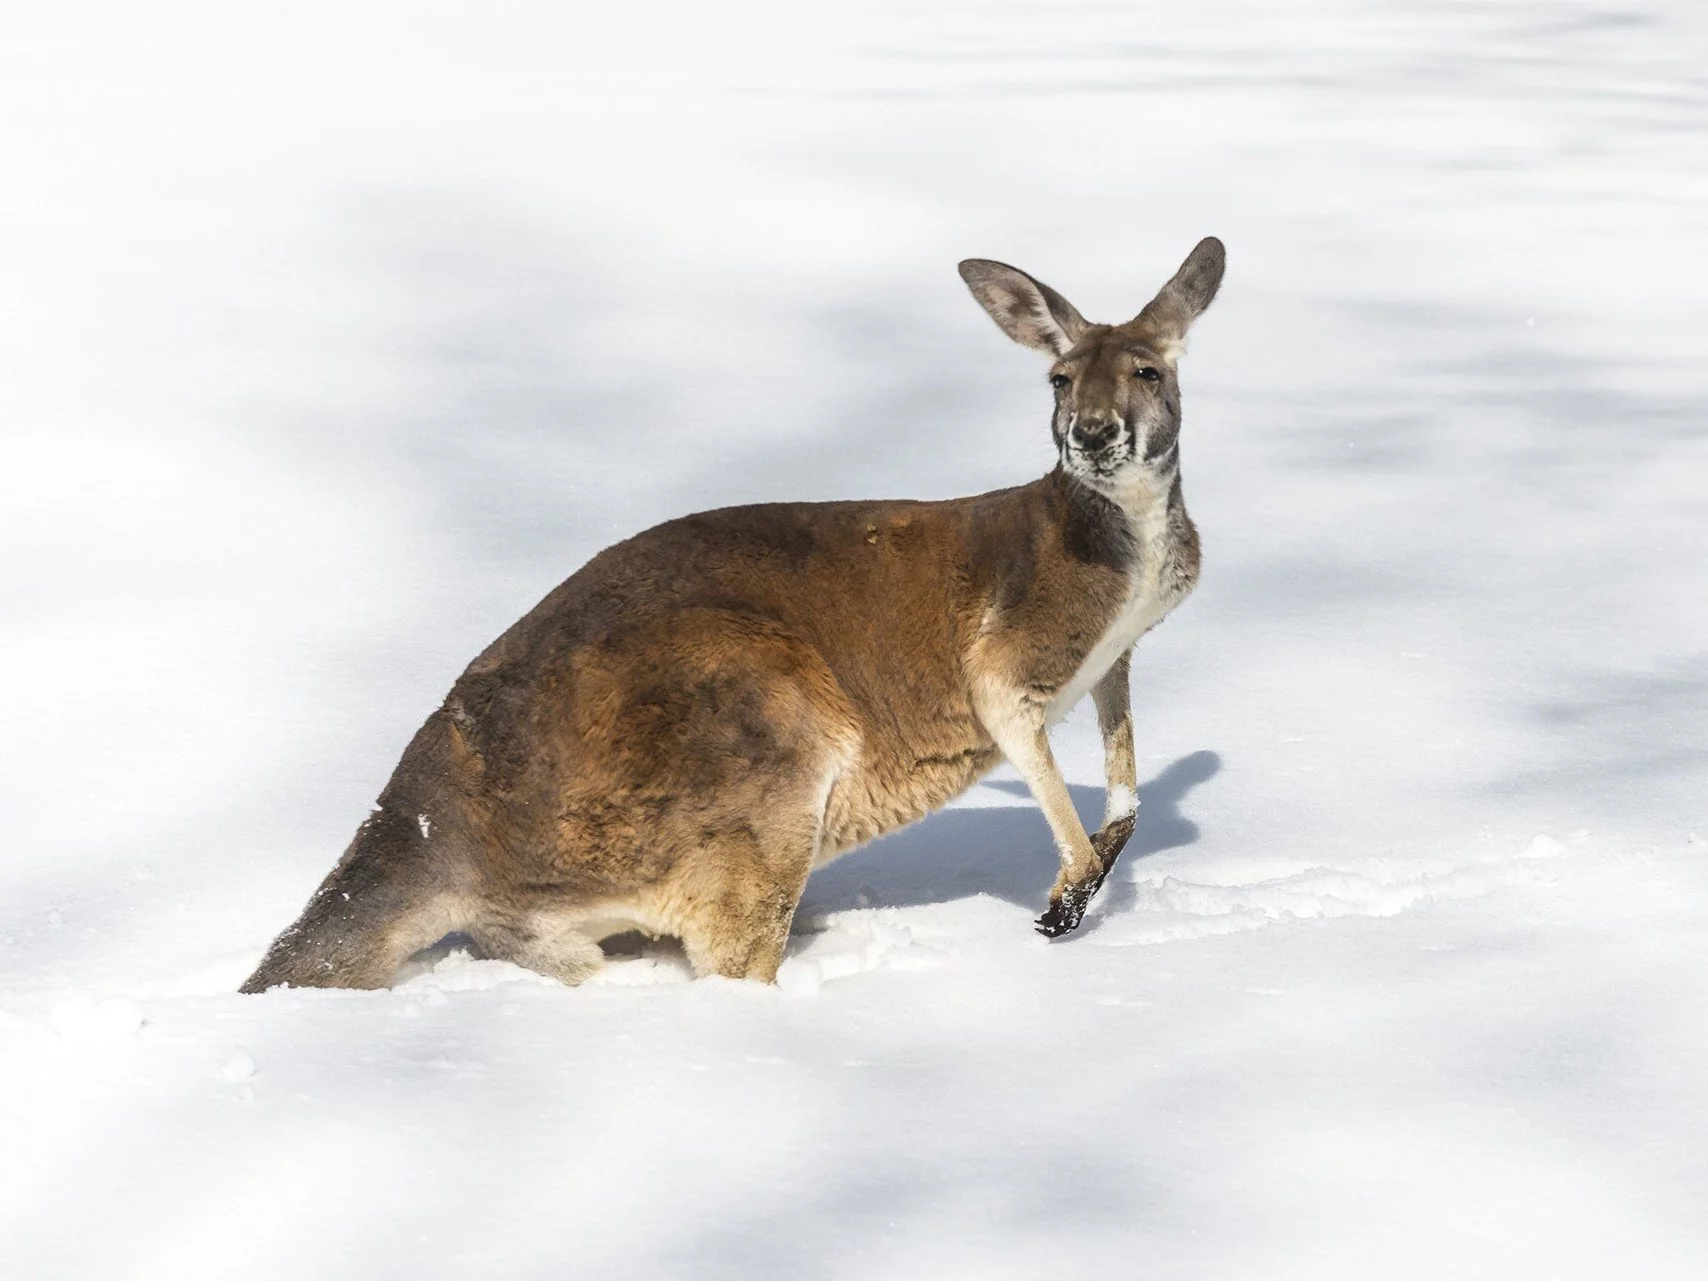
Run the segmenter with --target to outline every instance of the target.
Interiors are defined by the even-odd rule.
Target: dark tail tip
[[[364,822],[343,857],[311,897],[298,919],[275,939],[255,971],[238,990],[243,993],[259,993],[278,986],[373,989],[389,986],[401,962],[444,932],[426,938],[433,924],[423,906],[432,900],[432,859],[423,847],[428,838],[409,817],[380,808]]]

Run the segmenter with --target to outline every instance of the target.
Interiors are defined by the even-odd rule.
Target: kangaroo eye
[[[1148,366],[1141,366],[1135,372],[1137,377],[1142,380],[1151,382],[1158,381],[1160,377],[1160,373],[1156,368]]]
[[[1058,373],[1051,376],[1049,380],[1051,386],[1058,389],[1064,388],[1068,386],[1071,380],[1066,374]]]

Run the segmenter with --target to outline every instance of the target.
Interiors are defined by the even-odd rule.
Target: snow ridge
[[[1133,910],[1114,919],[1095,937],[1101,946],[1140,946],[1258,929],[1282,922],[1355,916],[1388,917],[1438,900],[1479,896],[1504,887],[1553,879],[1547,862],[1567,853],[1566,845],[1540,834],[1519,855],[1441,866],[1372,858],[1347,867],[1315,866],[1284,876],[1237,885],[1197,883],[1171,876],[1133,881]]]

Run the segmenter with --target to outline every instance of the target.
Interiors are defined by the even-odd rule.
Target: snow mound
[[[144,1023],[143,1008],[136,1001],[123,997],[98,998],[88,993],[77,993],[55,1004],[48,1013],[48,1026],[65,1041],[80,1043],[115,1041],[122,1040],[138,1032]]]
[[[1504,887],[1552,879],[1545,863],[1566,853],[1567,847],[1547,836],[1538,836],[1524,850],[1496,859],[1434,865],[1370,859],[1346,867],[1318,866],[1280,877],[1239,885],[1203,884],[1168,876],[1133,882],[1133,908],[1110,919],[1113,929],[1100,932],[1096,940],[1103,946],[1137,946],[1251,930],[1286,921],[1354,916],[1388,917],[1434,901],[1483,895]]]
[[[605,966],[587,981],[592,984],[626,987],[638,987],[691,982],[694,973],[680,950],[666,950],[662,947],[655,947],[634,958],[609,960]]]
[[[137,999],[153,1000],[218,996],[235,992],[260,961],[261,951],[252,949],[228,955],[219,960],[193,969],[175,978],[147,982],[127,987],[128,994]]]
[[[917,939],[913,926],[903,922],[894,908],[830,913],[815,917],[808,924],[812,931],[798,951],[785,959],[777,975],[777,986],[787,994],[802,995],[816,992],[824,983],[878,970],[920,971],[938,968],[947,952],[944,947]]]
[[[245,1047],[238,1046],[234,1050],[217,1074],[218,1079],[232,1083],[242,1082],[254,1077],[258,1069],[257,1063],[250,1052]]]
[[[433,962],[424,972],[413,974],[394,986],[393,991],[418,997],[435,993],[486,991],[511,983],[551,986],[562,986],[553,979],[503,960],[477,958],[465,949],[458,948]]]

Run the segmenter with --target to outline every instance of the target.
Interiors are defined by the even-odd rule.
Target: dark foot
[[[1099,886],[1105,880],[1134,832],[1136,816],[1131,814],[1111,821],[1091,838],[1093,847],[1099,858],[1100,868],[1098,879]]]
[[[1040,934],[1052,938],[1061,936],[1077,928],[1082,919],[1085,909],[1101,883],[1103,877],[1099,876],[1090,881],[1066,888],[1059,900],[1053,901],[1048,909],[1035,921],[1035,927]]]
[[[1134,815],[1112,821],[1092,837],[1093,847],[1099,858],[1099,872],[1081,884],[1068,887],[1059,900],[1053,900],[1047,910],[1034,922],[1037,931],[1047,937],[1054,938],[1070,932],[1079,926],[1088,905],[1111,871],[1134,830]]]

